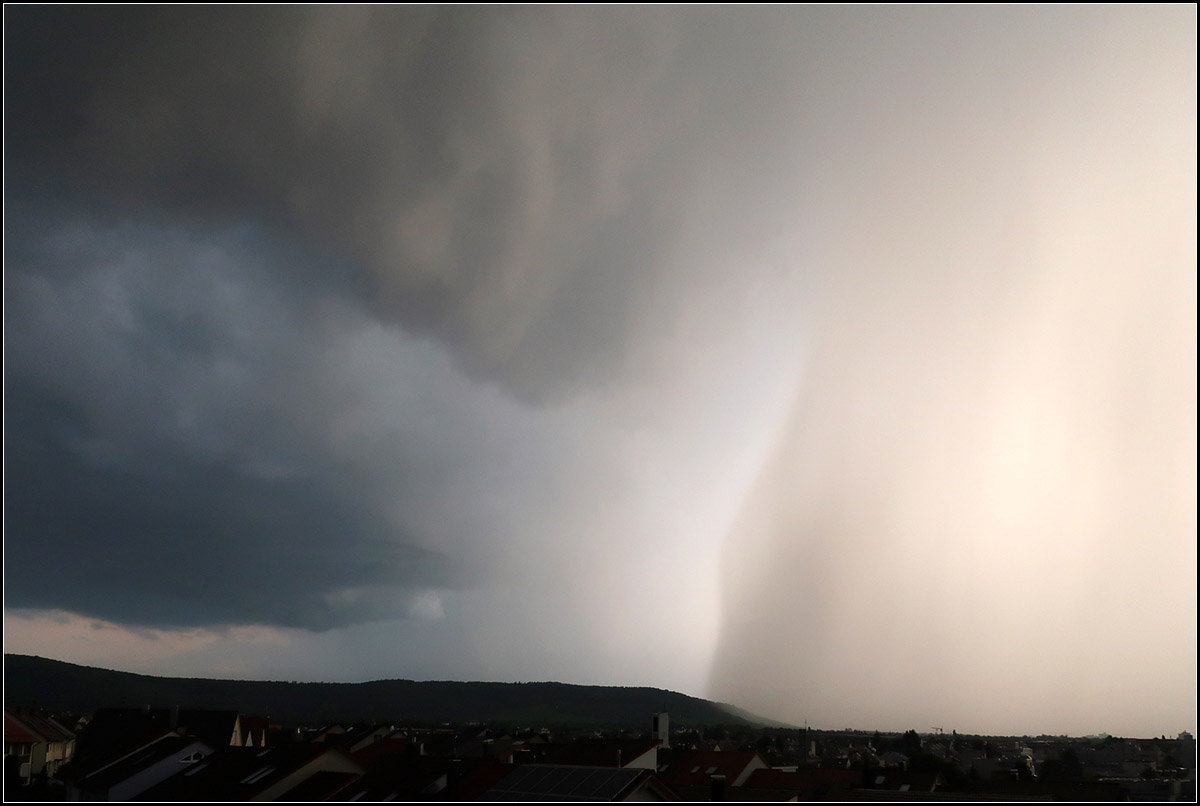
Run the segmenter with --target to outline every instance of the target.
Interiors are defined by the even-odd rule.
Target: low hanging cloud
[[[369,598],[331,599],[325,592],[340,587],[371,585],[404,589],[457,584],[443,550],[411,534],[403,522],[380,511],[358,478],[366,471],[330,448],[326,434],[335,413],[335,398],[323,388],[322,355],[338,337],[337,315],[265,281],[253,264],[261,259],[235,237],[197,242],[189,236],[128,228],[116,233],[83,228],[26,248],[24,258],[10,262],[8,278],[9,333],[7,559],[19,569],[50,562],[62,584],[48,588],[38,576],[15,573],[8,578],[8,602],[26,607],[65,607],[122,621],[163,625],[262,623],[323,628],[382,615]],[[39,273],[39,261],[70,268]]]

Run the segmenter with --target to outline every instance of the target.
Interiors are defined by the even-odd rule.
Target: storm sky
[[[5,7],[5,650],[152,674],[347,681],[387,678],[517,680],[656,686],[729,701],[772,718],[838,728],[1168,735],[1196,728],[1196,24],[1194,7],[916,8],[117,7]]]

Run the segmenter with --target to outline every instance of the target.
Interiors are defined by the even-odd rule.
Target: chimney
[[[711,786],[710,801],[715,802],[723,802],[725,799],[725,788],[726,780],[724,775],[712,775],[710,782]]]
[[[447,773],[447,782],[444,795],[446,800],[455,801],[461,801],[462,779],[462,761],[459,757],[451,759]]]

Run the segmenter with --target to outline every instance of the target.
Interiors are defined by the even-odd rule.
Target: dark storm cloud
[[[393,614],[406,588],[451,585],[445,557],[410,544],[351,496],[339,496],[328,482],[337,468],[319,468],[315,478],[260,478],[236,466],[203,463],[168,446],[129,457],[134,466],[120,470],[91,462],[63,444],[95,438],[83,415],[61,400],[41,398],[18,385],[9,398],[9,430],[15,436],[8,451],[8,561],[14,569],[52,568],[53,585],[41,574],[9,573],[5,591],[11,605],[33,608],[64,608],[124,623],[160,626],[261,623],[322,629]],[[395,601],[341,599],[338,591],[367,587],[398,591]]]
[[[689,289],[725,273],[725,258],[750,263],[769,251],[767,235],[786,221],[794,188],[761,194],[761,179],[786,166],[797,87],[783,79],[797,39],[777,27],[779,15],[637,13],[521,9],[9,7],[6,12],[7,215],[6,278],[8,481],[8,606],[71,609],[121,622],[164,624],[261,623],[324,628],[407,611],[412,595],[480,580],[506,536],[497,514],[556,494],[551,426],[532,428],[511,399],[543,403],[661,369],[671,358],[657,336],[674,333]],[[62,585],[40,587],[27,572],[49,558]]]
[[[327,330],[307,299],[275,285],[244,237],[210,234],[203,240],[131,226],[112,231],[77,227],[54,234],[13,234],[6,275],[6,601],[13,607],[64,608],[125,623],[183,626],[236,623],[265,623],[322,629],[402,611],[411,591],[462,584],[462,573],[438,550],[380,510],[363,480],[363,467],[332,453],[323,439],[335,407],[318,369]],[[428,475],[432,449],[399,434],[393,448],[408,455],[403,472]],[[54,585],[33,570],[53,568]]]
[[[798,105],[795,82],[781,79],[799,41],[773,26],[786,20],[768,15],[625,13],[520,9],[107,9],[29,8],[10,10],[9,120],[15,122],[9,162],[21,200],[67,193],[95,215],[165,214],[168,220],[252,223],[335,255],[359,270],[357,294],[376,314],[452,344],[463,366],[528,399],[558,394],[619,369],[641,337],[670,326],[672,300],[705,275],[695,266],[715,250],[755,248],[786,213],[780,196],[757,192],[763,178],[778,170],[788,132],[777,120]],[[727,198],[737,198],[739,216],[727,217]]]

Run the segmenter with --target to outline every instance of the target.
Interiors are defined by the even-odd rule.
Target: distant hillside
[[[38,657],[6,654],[4,659],[5,705],[82,713],[101,707],[168,707],[237,709],[244,713],[271,715],[272,721],[287,725],[318,725],[332,721],[381,720],[416,722],[498,722],[523,726],[575,725],[616,726],[644,726],[655,711],[668,710],[673,725],[776,724],[721,704],[660,689],[573,685],[557,683],[428,682],[389,680],[353,684],[247,681],[156,677],[82,666]]]

